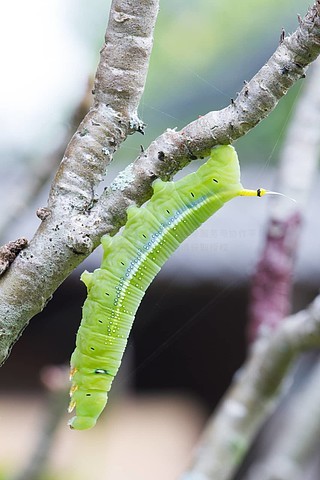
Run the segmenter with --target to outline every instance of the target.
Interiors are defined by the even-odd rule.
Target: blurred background
[[[174,480],[186,465],[202,427],[245,358],[246,350],[246,316],[248,287],[264,233],[268,202],[257,199],[238,199],[227,206],[182,245],[165,266],[148,291],[138,313],[121,371],[110,395],[110,403],[97,427],[89,432],[73,432],[66,427],[67,414],[62,415],[53,437],[49,457],[44,461],[45,479],[85,479]],[[67,142],[91,102],[90,85],[98,62],[110,4],[107,0],[28,0],[2,4],[0,39],[2,66],[0,85],[0,244],[24,236],[30,239],[39,223],[34,211],[45,204],[50,184]],[[168,127],[178,129],[208,111],[223,108],[266,61],[278,45],[282,27],[289,33],[297,28],[297,13],[304,14],[310,4],[304,0],[271,0],[227,2],[220,0],[162,0],[147,83],[139,114],[147,126],[145,137],[134,135],[121,147],[106,179],[107,183],[139,154],[141,144],[145,147]],[[53,403],[64,411],[68,404],[66,373],[47,367],[68,365],[86,292],[78,277],[84,268],[91,270],[99,265],[101,251],[96,251],[58,290],[44,312],[33,319],[0,372],[0,479],[16,478],[28,465],[44,425],[50,424]],[[303,84],[300,80],[267,119],[235,144],[243,171],[243,184],[249,188],[273,186],[274,172],[288,123]],[[320,228],[317,212],[319,189],[314,188],[301,241],[295,277],[294,311],[312,299],[318,289],[320,274],[315,229]],[[183,174],[195,168],[200,163],[194,162]]]

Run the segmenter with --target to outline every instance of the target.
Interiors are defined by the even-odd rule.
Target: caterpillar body
[[[112,382],[119,368],[136,312],[146,290],[165,262],[181,243],[187,237],[228,201],[237,196],[262,196],[268,192],[264,189],[252,190],[244,190],[240,182],[240,169],[236,152],[232,146],[224,145],[213,149],[208,161],[196,171],[176,182],[164,182],[157,179],[153,184],[154,194],[146,205],[139,208],[130,206],[127,212],[127,222],[122,232],[114,237],[104,236],[101,241],[104,252],[101,266],[91,274],[86,271],[80,277],[87,287],[88,296],[84,304],[82,320],[76,339],[76,348],[71,358],[71,385],[69,412],[76,408],[76,415],[69,422],[71,428],[82,430],[93,427],[106,404]]]

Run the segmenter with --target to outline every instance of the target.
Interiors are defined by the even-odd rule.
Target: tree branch
[[[96,75],[94,89],[95,103],[80,125],[68,146],[50,192],[48,207],[52,209],[63,209],[65,215],[69,212],[73,215],[75,210],[82,212],[88,211],[94,200],[95,189],[100,183],[115,151],[128,135],[143,129],[143,123],[138,119],[137,110],[144,87],[149,63],[153,39],[153,32],[158,11],[159,0],[145,0],[141,1],[113,0],[111,8],[107,30]]]
[[[55,366],[46,366],[41,373],[42,381],[47,390],[47,393],[44,408],[43,406],[42,418],[40,417],[38,431],[38,435],[27,463],[20,472],[7,479],[10,480],[40,480],[46,477],[46,469],[50,452],[51,451],[57,429],[62,418],[65,414],[67,407],[66,402],[67,392],[69,386],[66,381],[67,375],[67,367]]]
[[[294,34],[285,38],[270,60],[244,88],[230,106],[218,112],[211,112],[188,125],[179,132],[168,130],[149,146],[137,161],[115,180],[109,190],[96,202],[95,191],[118,145],[133,131],[140,131],[142,126],[137,117],[136,111],[145,81],[152,41],[153,29],[158,9],[158,0],[113,0],[105,45],[102,52],[95,85],[95,104],[83,121],[71,141],[53,183],[49,198],[47,214],[27,249],[13,262],[10,268],[0,280],[0,364],[6,359],[11,347],[33,316],[41,310],[58,286],[69,274],[98,244],[103,233],[115,233],[125,221],[127,205],[135,202],[140,205],[151,196],[151,183],[155,177],[169,178],[189,161],[199,156],[205,156],[213,145],[231,142],[251,129],[274,108],[278,101],[295,82],[304,75],[304,69],[320,53],[320,4],[318,0],[309,11]]]
[[[165,180],[169,179],[191,160],[208,155],[212,147],[219,144],[228,144],[245,134],[254,127],[272,111],[279,101],[296,81],[305,77],[305,68],[320,54],[320,4],[319,0],[309,10],[304,18],[300,20],[299,28],[293,34],[282,39],[281,43],[269,60],[245,86],[229,106],[219,111],[212,111],[189,124],[180,131],[168,129],[159,137],[142,153],[138,159],[116,178],[111,187],[100,199],[95,209],[96,215],[104,218],[108,233],[116,231],[125,222],[126,208],[133,202],[140,205],[152,195],[151,184],[155,177],[159,177]]]
[[[271,480],[276,478],[278,480],[298,480],[303,478],[311,458],[317,454],[320,436],[320,363],[319,359],[309,376],[304,382],[301,389],[294,391],[292,397],[287,402],[284,410],[281,414],[281,427],[269,448],[269,452],[251,466],[245,476],[245,480],[251,480],[255,479],[264,480]]]
[[[95,232],[99,218],[90,223],[89,211],[94,201],[95,189],[100,182],[115,150],[128,135],[142,128],[137,116],[137,109],[144,86],[151,52],[154,27],[158,11],[159,0],[113,0],[106,35],[106,43],[103,47],[95,81],[95,103],[80,125],[69,144],[53,183],[49,197],[47,213],[29,246],[0,280],[0,365],[6,359],[12,346],[33,316],[42,310],[54,291],[68,275],[92,250],[99,240]]]
[[[300,96],[287,133],[282,154],[280,159],[276,190],[296,200],[292,202],[283,197],[277,196],[272,199],[270,214],[266,235],[265,245],[252,280],[249,307],[249,335],[252,340],[267,329],[274,329],[290,312],[292,283],[295,260],[304,215],[317,171],[320,142],[320,93],[319,89],[320,77],[320,58],[312,65],[310,75]]]
[[[303,351],[320,346],[320,297],[318,295],[309,308],[287,318],[272,335],[265,336],[256,341],[249,358],[235,379],[207,428],[192,467],[180,480],[229,480],[243,458],[262,423],[274,407],[279,387],[294,358]]]

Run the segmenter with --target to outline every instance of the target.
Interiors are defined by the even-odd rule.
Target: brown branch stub
[[[285,36],[285,32],[284,28],[282,28],[279,40],[279,44],[282,44],[284,40]]]
[[[14,241],[9,242],[0,248],[0,277],[8,269],[11,264],[15,259],[20,252],[22,250],[28,246],[28,241],[24,236]]]
[[[271,219],[267,233],[266,244],[260,260],[257,266],[257,270],[252,280],[250,304],[249,308],[250,326],[248,334],[251,341],[255,339],[258,333],[262,333],[266,329],[274,330],[283,319],[290,313],[293,269],[298,240],[300,231],[302,218],[300,212],[296,212],[285,221]]]
[[[36,212],[37,217],[42,221],[43,221],[50,217],[51,213],[51,210],[49,208],[45,207],[39,207]]]

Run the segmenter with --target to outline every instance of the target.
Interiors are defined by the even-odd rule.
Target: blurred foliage
[[[106,27],[108,20],[108,13],[110,9],[111,0],[92,0],[89,2],[86,0],[67,0],[63,6],[69,25],[77,32],[78,38],[82,43],[84,48],[89,48],[90,50],[92,62],[95,67],[99,59],[99,51],[103,41]]]

